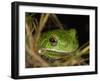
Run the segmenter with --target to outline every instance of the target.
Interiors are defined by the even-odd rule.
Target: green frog
[[[59,59],[63,57],[67,56],[71,54],[77,50],[79,46],[79,43],[76,35],[77,33],[76,29],[73,28],[68,30],[60,29],[50,30],[42,33],[39,39],[38,44],[38,50],[39,48],[38,52],[39,54],[46,57],[47,58],[55,59]]]

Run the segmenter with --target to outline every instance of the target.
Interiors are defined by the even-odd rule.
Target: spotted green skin
[[[52,30],[44,32],[41,34],[38,44],[38,48],[41,49],[50,49],[57,50],[62,52],[63,51],[67,53],[63,55],[62,53],[58,53],[57,51],[57,53],[52,51],[43,51],[40,53],[38,53],[48,58],[52,58],[57,59],[61,58],[63,56],[69,55],[67,54],[73,52],[78,48],[79,44],[76,36],[76,32],[77,33],[75,29],[66,30],[56,29],[57,30]],[[53,46],[51,41],[50,43],[50,38],[54,38],[56,40],[56,44],[54,45]]]

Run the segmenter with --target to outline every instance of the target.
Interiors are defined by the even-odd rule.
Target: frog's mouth
[[[67,55],[72,53],[76,51],[76,49],[75,49],[72,51],[68,51],[58,50],[45,48],[41,48],[43,49],[39,49],[38,53],[40,53],[40,54],[44,51],[52,52],[59,55],[61,54],[62,55]]]

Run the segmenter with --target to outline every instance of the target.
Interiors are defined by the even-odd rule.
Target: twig
[[[80,51],[80,55],[84,55],[87,54],[88,50],[89,52],[89,44],[88,46],[84,48]]]
[[[26,33],[29,38],[28,39],[29,42],[28,42],[28,45],[26,43],[25,48],[28,53],[31,57],[34,57],[35,60],[37,60],[40,63],[41,66],[49,66],[49,64],[45,62],[40,56],[35,53],[35,46],[34,46],[35,42],[33,38],[31,31],[29,28],[28,24],[26,23],[25,28],[26,28]],[[28,46],[28,45],[30,45]],[[34,49],[33,48],[34,48]]]
[[[26,50],[30,56],[35,57],[33,58],[39,62],[41,66],[48,67],[50,65],[46,62],[38,55],[31,49],[26,45],[26,47],[25,45]]]
[[[25,24],[26,32],[26,33],[29,38],[28,41],[29,39],[29,47],[32,48],[33,48],[33,45],[34,41],[32,37],[32,34],[27,23]]]
[[[79,50],[80,50],[87,46],[88,44],[89,46],[89,41],[87,42],[80,47]]]
[[[43,31],[44,26],[48,19],[49,14],[45,14],[45,15],[42,14],[40,19],[39,26],[34,36],[35,41],[36,43],[35,42],[35,47],[37,47],[37,43],[41,34],[42,29]]]
[[[51,14],[52,18],[51,18],[53,22],[56,22],[53,24],[57,25],[60,29],[63,29],[63,26],[58,18],[55,14]]]

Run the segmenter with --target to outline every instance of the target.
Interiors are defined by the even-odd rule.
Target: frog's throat
[[[44,51],[55,52],[53,53],[60,54],[68,54],[72,53],[76,51],[76,49],[75,49],[72,51],[67,52],[67,51],[56,50],[54,49],[42,48],[43,49],[39,49],[38,53],[42,53]]]

